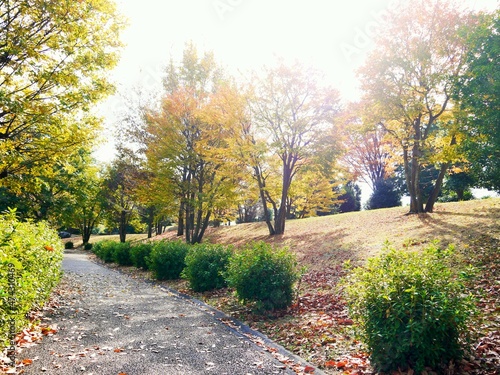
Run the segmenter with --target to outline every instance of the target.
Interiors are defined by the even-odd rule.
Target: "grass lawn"
[[[99,241],[107,240],[120,241],[120,235],[91,235],[89,242],[92,243],[101,242]],[[147,234],[126,234],[126,240],[129,241],[134,242],[143,240],[147,238]],[[83,245],[82,236],[73,236],[70,238],[68,238],[61,240],[65,243],[70,241],[74,243],[74,247],[79,247]]]

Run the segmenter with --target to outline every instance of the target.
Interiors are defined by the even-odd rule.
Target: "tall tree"
[[[297,63],[289,68],[282,63],[273,69],[266,69],[264,77],[254,79],[254,97],[252,103],[253,114],[258,128],[269,139],[268,149],[281,160],[281,182],[279,197],[273,198],[268,193],[265,199],[269,200],[275,212],[274,226],[268,225],[271,234],[283,234],[285,230],[285,224],[287,209],[287,202],[291,184],[294,177],[303,166],[310,162],[318,148],[323,146],[322,137],[330,132],[335,117],[339,109],[339,99],[338,92],[329,87],[319,87],[320,78],[318,72],[304,67]],[[265,194],[265,186],[261,183],[259,187]]]
[[[228,84],[210,52],[199,58],[196,48],[191,44],[186,46],[181,64],[176,65],[172,62],[167,69],[167,76],[165,80],[165,93],[159,109],[151,109],[147,114],[146,132],[148,136],[146,143],[146,154],[157,175],[166,177],[170,182],[171,190],[178,204],[178,235],[185,235],[187,242],[192,243],[200,242],[213,214],[224,212],[230,203],[234,203],[238,169],[235,165],[230,139],[234,134],[231,128],[233,124],[227,117],[224,110],[225,95],[224,88]]]
[[[105,194],[106,189],[104,185],[103,174],[99,167],[91,164],[91,160],[88,154],[82,151],[80,157],[76,162],[76,168],[72,171],[70,179],[66,189],[63,194],[64,200],[61,204],[57,205],[58,217],[58,224],[67,226],[79,228],[82,235],[83,244],[87,244],[94,229],[100,222],[103,218],[105,203]]]
[[[373,190],[379,181],[389,178],[393,172],[395,162],[391,152],[392,146],[389,140],[383,127],[372,116],[369,106],[362,102],[357,103],[350,103],[349,107],[344,111],[342,132],[344,137],[345,148],[346,152],[343,154],[342,161],[350,171],[355,179],[362,179]]]
[[[56,1],[48,0],[0,0],[0,184],[14,190],[29,189],[25,176],[37,177],[51,175],[50,166],[68,157],[75,148],[90,148],[96,138],[99,122],[89,111],[92,105],[113,90],[106,74],[117,62],[120,45],[118,38],[123,24],[116,12],[115,4],[109,0]]]
[[[461,108],[467,132],[467,136],[464,145],[471,167],[471,171],[483,186],[500,192],[500,62],[498,57],[500,53],[500,10],[494,13],[480,15],[480,24],[472,30],[468,29],[462,30],[468,37],[469,50],[466,58],[467,68],[464,74],[459,77],[455,86],[455,97]]]
[[[104,195],[105,202],[104,204],[108,222],[118,227],[120,242],[125,242],[127,232],[127,228],[133,217],[137,215],[138,201],[137,192],[138,188],[144,179],[138,166],[137,158],[129,149],[121,148],[117,157],[110,165],[104,179],[105,188]]]
[[[459,125],[452,115],[450,102],[453,82],[464,72],[466,44],[464,38],[457,32],[460,28],[471,23],[472,17],[462,14],[457,5],[447,1],[432,1],[420,0],[408,4],[402,9],[388,13],[387,22],[383,26],[375,48],[360,71],[366,100],[378,117],[380,123],[400,147],[407,185],[410,197],[410,212],[431,212],[440,190],[444,177],[452,162],[456,160],[453,150],[460,138],[458,134]],[[439,172],[425,205],[420,186],[420,175],[422,167],[429,163],[437,165]]]

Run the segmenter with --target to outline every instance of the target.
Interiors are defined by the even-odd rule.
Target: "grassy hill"
[[[363,260],[378,253],[383,247],[385,240],[399,248],[404,245],[419,248],[433,240],[440,240],[444,246],[450,243],[469,246],[471,240],[481,235],[488,235],[500,241],[500,198],[488,198],[488,199],[437,204],[432,214],[408,215],[408,208],[404,207],[347,213],[335,215],[287,221],[284,235],[269,236],[265,223],[249,223],[208,229],[205,237],[206,241],[240,246],[248,242],[262,240],[281,246],[285,245],[298,255],[299,262],[314,269],[323,267],[325,263],[329,264],[341,262],[346,259]],[[166,236],[172,237],[175,232],[170,232]]]

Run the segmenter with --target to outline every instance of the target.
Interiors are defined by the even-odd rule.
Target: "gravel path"
[[[33,363],[23,368],[25,374],[133,375],[162,374],[229,374],[293,374],[305,372],[316,374],[323,374],[247,327],[237,323],[223,324],[228,318],[198,301],[191,301],[165,289],[130,277],[92,262],[86,253],[74,250],[65,254],[63,265],[65,273],[62,284],[59,308],[45,314],[44,322],[56,328],[58,333],[44,337],[42,343],[22,350],[18,359],[32,359]]]

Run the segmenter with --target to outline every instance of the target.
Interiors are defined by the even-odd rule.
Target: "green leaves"
[[[468,323],[474,310],[473,302],[470,296],[464,294],[465,289],[458,275],[463,271],[453,255],[451,247],[445,250],[430,246],[421,253],[390,249],[380,256],[369,259],[366,267],[354,269],[352,273],[344,279],[348,304],[352,316],[359,325],[361,337],[371,352],[371,358],[375,367],[383,371],[410,368],[420,371],[426,366],[437,367],[462,356],[462,341],[466,336]]]
[[[26,314],[34,308],[42,306],[46,301],[52,289],[59,281],[61,264],[63,251],[62,244],[55,231],[44,222],[34,224],[30,222],[21,222],[16,219],[14,213],[0,216],[0,348],[9,341],[9,324],[11,320],[15,321],[15,326],[18,330],[27,325]]]
[[[123,24],[116,12],[113,3],[107,0],[87,0],[75,2],[65,0],[56,2],[47,0],[21,1],[0,0],[0,57],[0,104],[2,108],[0,115],[0,167],[0,183],[18,191],[31,188],[34,184],[23,182],[26,175],[32,177],[50,177],[52,170],[48,167],[72,155],[76,144],[88,149],[93,145],[100,122],[88,113],[92,105],[114,90],[107,78],[107,71],[115,66],[120,45],[118,37]]]
[[[292,253],[289,253],[286,248],[275,249],[270,245],[263,242],[259,242],[248,245],[234,254],[230,259],[228,270],[226,275],[226,279],[230,287],[235,289],[239,299],[244,302],[254,302],[257,308],[266,310],[279,309],[285,308],[291,304],[293,299],[293,288],[294,284],[299,278],[299,274],[295,258]]]

